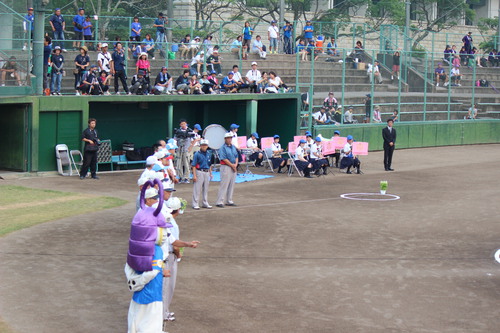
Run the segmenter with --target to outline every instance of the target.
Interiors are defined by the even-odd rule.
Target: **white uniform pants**
[[[198,170],[196,170],[197,181],[194,183],[192,203],[193,207],[199,207],[199,199],[201,193],[202,195],[202,202],[203,206],[209,206],[208,199],[208,191],[210,180],[210,173]]]
[[[149,304],[141,304],[134,302],[136,301],[131,300],[128,315],[128,333],[158,333],[163,331],[163,325],[162,314],[163,307],[162,302],[153,302]]]
[[[167,319],[169,311],[169,307],[171,303],[175,289],[177,273],[177,258],[174,253],[169,253],[167,258],[166,269],[170,270],[170,277],[163,278],[162,294],[163,304],[163,320]]]
[[[221,181],[216,204],[224,204],[233,203],[233,196],[234,186],[237,174],[237,173],[232,170],[232,168],[226,165],[220,165],[220,173]]]

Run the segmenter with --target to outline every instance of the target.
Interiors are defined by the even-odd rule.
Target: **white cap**
[[[108,47],[108,44],[106,43],[104,43],[100,46],[103,47]]]
[[[232,138],[233,137],[232,133],[228,132],[227,132],[224,137],[225,138]]]
[[[176,210],[180,209],[182,205],[180,199],[176,197],[171,197],[167,202],[167,206],[172,210]]]
[[[145,197],[146,199],[151,198],[152,198],[158,195],[158,193],[157,189],[153,188],[148,188],[145,193]]]
[[[148,157],[147,157],[146,161],[146,165],[153,165],[157,163],[158,161],[157,157],[155,156],[150,156]]]
[[[207,139],[204,139],[200,140],[200,145],[209,145],[209,141]]]
[[[255,61],[250,64],[252,65],[257,65],[257,61],[256,63]]]
[[[138,179],[137,184],[138,186],[142,186],[150,179],[146,177],[142,177]]]

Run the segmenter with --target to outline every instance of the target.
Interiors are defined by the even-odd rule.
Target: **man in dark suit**
[[[395,171],[391,167],[392,162],[392,158],[395,147],[396,137],[396,131],[393,127],[393,119],[389,118],[387,121],[387,127],[382,130],[382,135],[384,142],[383,146],[384,148],[384,163],[385,171]]]

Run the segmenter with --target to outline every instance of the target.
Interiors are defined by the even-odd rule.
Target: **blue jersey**
[[[84,36],[92,36],[91,25],[92,25],[90,21],[85,21],[83,24],[82,23],[83,27]]]
[[[251,40],[253,31],[254,30],[250,27],[244,27],[243,32],[243,39],[246,40]]]
[[[24,30],[29,30],[33,31],[34,29],[34,15],[28,15],[28,14],[24,16],[24,21],[25,19],[24,26]],[[30,25],[29,29],[28,26],[28,25]]]
[[[197,152],[196,152],[193,158],[192,165],[191,163],[192,166],[197,168],[198,169],[209,169],[211,164],[210,160],[211,158],[211,154],[207,151],[205,152],[199,151]]]
[[[75,23],[74,27],[74,31],[78,32],[82,32],[84,30],[79,28],[78,29],[78,25],[82,26],[82,29],[85,22],[85,17],[81,15],[76,15],[75,17],[74,15],[73,22]]]
[[[313,33],[314,29],[312,25],[306,25],[304,28],[304,38],[310,39],[313,38]],[[312,30],[310,31],[305,31],[307,30]]]
[[[146,284],[142,290],[134,292],[132,299],[137,303],[142,304],[149,304],[155,302],[162,302],[162,288],[163,276],[162,272],[163,264],[163,252],[160,246],[155,245],[155,252],[152,259],[153,270],[157,270],[160,271],[153,280]]]
[[[290,38],[292,33],[293,28],[294,27],[285,25],[283,28],[284,34],[283,32],[284,37]]]
[[[140,34],[142,27],[140,22],[133,22],[131,25],[131,29],[135,29],[135,30],[140,32],[138,33],[134,32],[136,31],[131,30],[131,37],[135,37],[140,36]]]

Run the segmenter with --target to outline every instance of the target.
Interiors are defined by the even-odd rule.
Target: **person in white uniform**
[[[321,136],[320,138],[319,136],[315,138],[315,142],[311,147],[309,160],[313,166],[314,171],[315,169],[315,174],[319,176],[322,172],[323,176],[327,174],[328,160],[323,156],[322,151]]]
[[[305,151],[306,140],[302,139],[301,139],[297,148],[296,149],[294,158],[294,162],[296,166],[299,171],[303,172],[305,178],[314,178],[309,174],[312,170],[313,166],[312,165],[305,157],[306,154]]]
[[[280,170],[287,164],[287,161],[283,158],[282,158],[281,154],[284,150],[281,147],[280,142],[279,144],[280,139],[280,135],[274,135],[274,141],[271,146],[271,149],[273,154],[271,158],[271,161],[274,169],[278,168],[278,173],[284,173]]]
[[[259,138],[258,133],[254,132],[255,133],[252,133],[250,138],[247,141],[247,147],[248,149],[252,149],[252,153],[249,157],[250,162],[251,161],[255,161],[255,166],[258,167],[262,167],[263,155],[262,150],[259,148],[257,139],[258,140]]]

